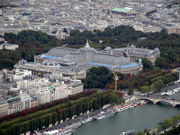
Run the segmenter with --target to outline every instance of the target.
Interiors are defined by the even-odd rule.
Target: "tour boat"
[[[116,106],[115,108],[117,112],[122,112],[123,111],[134,107],[137,106],[137,103],[133,103],[131,104],[127,104],[119,106]]]
[[[142,100],[140,103],[141,107],[142,106],[148,103],[148,101]]]
[[[121,132],[120,135],[133,135],[134,133],[134,129],[130,130],[124,132]]]

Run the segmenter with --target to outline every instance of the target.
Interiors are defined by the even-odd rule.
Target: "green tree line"
[[[22,31],[17,34],[9,33],[5,33],[4,38],[10,43],[19,45],[19,47],[18,49],[14,51],[8,50],[2,49],[4,50],[0,50],[0,70],[4,68],[11,69],[13,68],[14,64],[15,64],[21,59],[25,59],[29,61],[33,61],[34,57],[34,55],[38,55],[44,53],[45,53],[50,49],[57,46],[61,46],[61,41],[52,36],[50,36],[45,33],[39,31],[25,30],[26,31]]]
[[[10,121],[6,121],[0,124],[0,134],[3,135],[18,135],[22,133],[24,133],[28,131],[40,130],[49,126],[50,124],[55,125],[56,122],[60,123],[61,120],[66,121],[68,117],[70,120],[74,115],[78,116],[82,113],[83,114],[87,112],[88,111],[94,111],[101,108],[106,104],[110,103],[112,104],[121,103],[124,101],[122,95],[118,96],[120,95],[111,91],[105,91],[100,93],[95,93],[91,95],[74,100],[69,100],[68,102],[56,105],[47,109],[41,110],[27,115],[22,117],[18,117]]]
[[[139,90],[144,93],[153,91],[156,92],[160,91],[163,87],[163,86],[175,81],[179,79],[179,77],[178,73],[168,73],[163,75],[162,75],[154,78],[150,80],[150,84],[149,85],[145,85],[140,87]]]
[[[104,31],[94,30],[93,32],[85,30],[86,31],[81,32],[78,30],[73,30],[70,32],[70,36],[65,39],[59,40],[52,36],[50,36],[45,33],[38,31],[34,31],[28,30],[22,31],[17,34],[9,33],[5,33],[4,38],[10,43],[15,43],[19,45],[19,49],[15,51],[10,51],[0,50],[0,65],[1,65],[0,69],[5,68],[10,68],[19,60],[23,58],[29,61],[33,61],[33,56],[47,52],[50,49],[54,47],[64,45],[62,44],[67,44],[71,47],[81,47],[85,44],[87,39],[88,39],[92,42],[90,43],[93,47],[103,49],[108,46],[115,48],[124,47],[128,44],[134,43],[137,47],[141,47],[153,49],[157,47],[160,49],[161,55],[155,63],[157,67],[162,68],[172,68],[176,67],[180,65],[180,35],[176,34],[168,34],[164,29],[160,32],[148,33],[144,33],[140,31],[136,31],[133,27],[121,25],[114,28],[107,27]],[[140,38],[145,37],[143,40]],[[9,64],[3,64],[7,62]],[[15,56],[16,57],[12,57],[12,55]],[[146,65],[149,67],[150,65]]]
[[[142,72],[135,76],[128,75],[124,75],[120,73],[117,73],[119,78],[117,86],[119,90],[122,89],[133,89],[135,88],[144,93],[152,91],[160,91],[163,86],[168,84],[179,79],[178,73],[167,72],[163,72],[159,70],[149,70],[146,72]],[[114,80],[113,75],[111,71],[105,67],[92,67],[87,74],[87,76],[83,81],[84,87],[87,88],[93,88],[110,89],[114,89]]]
[[[50,108],[59,104],[61,104],[69,101],[70,100],[75,100],[79,98],[88,96],[97,92],[98,91],[94,89],[90,91],[84,91],[78,94],[69,96],[66,98],[53,101],[45,104],[39,105],[35,107],[24,110],[20,112],[14,113],[10,115],[5,115],[7,116],[0,117],[0,123],[4,121],[5,121],[9,120],[8,121],[18,117],[25,116],[31,113],[33,113],[41,110]]]
[[[159,32],[154,32],[144,33],[140,31],[136,31],[133,27],[122,25],[114,28],[107,28],[106,27],[104,31],[94,30],[93,32],[89,31],[85,31],[81,32],[79,30],[75,30],[71,31],[70,36],[63,41],[64,44],[69,44],[71,48],[72,47],[81,47],[85,44],[87,39],[91,40],[92,41],[91,45],[96,48],[104,49],[105,47],[109,46],[113,48],[124,47],[128,44],[132,44],[131,43],[135,44],[135,46],[140,47],[144,47],[144,48],[148,47],[149,49],[153,49],[157,47],[159,48],[161,53],[159,58],[158,58],[156,62],[156,66],[160,68],[171,68],[178,67],[180,64],[180,35],[176,34],[168,34],[164,29]],[[143,37],[145,39],[140,39]]]

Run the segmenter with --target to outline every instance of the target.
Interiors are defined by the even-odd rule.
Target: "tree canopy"
[[[111,91],[103,91],[105,92],[97,93],[91,93],[88,95],[84,95],[84,96],[80,94],[75,97],[69,97],[69,99],[63,99],[49,103],[40,106],[43,107],[39,110],[27,113],[24,115],[21,111],[20,115],[21,114],[20,116],[15,118],[10,121],[5,121],[0,123],[0,134],[3,135],[16,135],[24,133],[28,131],[33,131],[38,129],[40,130],[44,128],[44,127],[47,128],[50,124],[54,125],[58,122],[59,124],[62,120],[64,121],[68,119],[71,119],[74,115],[79,116],[82,112],[83,114],[89,111],[94,111],[101,108],[106,104],[115,104],[119,103],[120,104],[124,102],[122,95],[119,94]],[[56,104],[52,106],[51,104]],[[36,108],[31,108],[34,109]]]
[[[152,63],[152,62],[145,58],[142,59],[143,68],[145,69],[152,70],[154,67]]]
[[[128,44],[134,44],[138,47],[141,47],[153,49],[157,47],[159,48],[161,53],[161,57],[157,59],[156,63],[155,65],[160,68],[172,68],[176,67],[180,65],[180,35],[176,34],[168,34],[165,29],[160,32],[154,32],[144,33],[140,31],[136,31],[133,27],[129,26],[122,25],[114,28],[107,27],[104,31],[94,30],[93,32],[85,30],[86,31],[81,32],[78,30],[73,30],[70,32],[70,36],[65,39],[59,40],[54,37],[42,32],[29,30],[22,31],[17,34],[9,33],[5,33],[4,38],[10,43],[15,43],[19,45],[19,49],[15,51],[9,51],[1,50],[0,55],[0,59],[4,58],[10,60],[9,54],[11,53],[15,56],[12,64],[14,64],[23,57],[29,61],[33,61],[33,55],[36,55],[47,52],[50,49],[54,47],[59,46],[66,44],[70,47],[81,47],[85,44],[87,39],[89,39],[91,46],[96,48],[103,49],[108,46],[115,48],[124,47]],[[151,64],[145,60],[143,64],[145,68],[152,68]],[[8,66],[3,64],[2,68],[6,68]]]
[[[9,69],[13,68],[13,65],[17,63],[21,58],[25,59],[29,61],[33,61],[34,57],[34,55],[38,55],[46,52],[50,49],[57,46],[61,46],[61,41],[52,36],[50,36],[45,33],[38,31],[33,31],[29,30],[27,31],[22,31],[17,34],[9,33],[5,33],[4,37],[9,43],[18,44],[19,46],[19,48],[17,50],[13,51],[2,49],[4,50],[0,50],[0,70],[4,68],[8,68]]]

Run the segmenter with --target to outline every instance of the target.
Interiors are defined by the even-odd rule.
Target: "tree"
[[[152,62],[145,58],[142,59],[143,68],[146,69],[152,70],[154,67],[152,63]]]
[[[163,124],[162,128],[165,129],[171,126],[170,120],[169,119],[165,119],[163,122]]]
[[[150,135],[149,131],[150,133],[150,130],[146,128],[145,130],[144,128],[144,132],[146,135]]]
[[[4,68],[12,69],[14,64],[13,61],[12,61],[8,59],[0,59],[0,70]]]
[[[135,135],[144,135],[146,134],[141,131],[134,134]]]
[[[124,102],[123,98],[122,97],[118,97],[118,95],[114,92],[112,92],[109,96],[109,103],[112,104],[120,104]]]
[[[128,91],[128,95],[133,95],[134,93],[133,89],[129,89]]]
[[[53,113],[52,114],[52,123],[54,126],[57,120],[57,113],[55,112]]]
[[[159,131],[164,130],[172,125],[171,124],[171,123],[169,119],[165,119],[163,122],[159,122],[158,125],[158,129]]]
[[[106,88],[106,85],[111,82],[112,82],[113,78],[113,76],[109,69],[108,69],[105,67],[92,67],[87,74],[86,80],[85,78],[83,81],[84,87],[87,88],[104,88],[102,89]]]
[[[161,57],[157,58],[157,59],[155,63],[156,66],[162,68],[168,68],[168,63],[170,62],[166,59],[162,57]]]
[[[158,91],[162,89],[163,85],[163,81],[161,80],[157,80],[159,81],[154,82],[155,91]]]

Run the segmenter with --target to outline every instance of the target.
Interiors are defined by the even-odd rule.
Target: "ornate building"
[[[110,70],[114,70],[122,73],[135,74],[142,70],[142,65],[123,56],[116,54],[112,54],[106,53],[102,51],[98,51],[95,49],[90,47],[88,41],[87,41],[86,45],[84,48],[76,49],[61,47],[54,48],[50,50],[45,54],[39,55],[34,57],[34,59],[35,63],[41,65],[45,66],[49,68],[57,68],[59,71],[63,69],[65,70],[68,69],[74,70],[78,72],[81,71],[88,71],[86,70],[92,67],[103,66],[104,66],[110,69]],[[19,67],[23,68],[23,64]]]
[[[154,64],[157,58],[158,57],[160,56],[160,52],[158,48],[156,48],[153,50],[145,48],[137,48],[133,45],[132,45],[130,46],[129,46],[125,48],[118,48],[112,49],[109,47],[105,48],[104,52],[108,54],[123,56],[128,58],[129,60],[136,61],[140,58],[145,58],[152,62]]]

